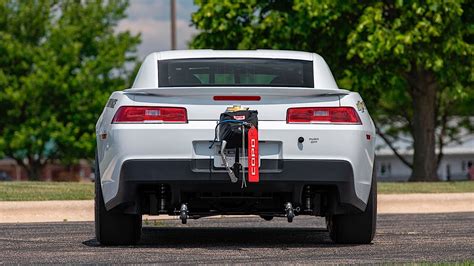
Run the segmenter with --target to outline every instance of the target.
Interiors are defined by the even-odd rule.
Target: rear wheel
[[[364,212],[357,214],[334,215],[326,217],[327,226],[329,231],[330,237],[335,243],[358,244],[369,244],[373,240],[376,230],[377,202],[377,184],[375,175],[373,173],[371,188],[368,201],[367,206]]]
[[[126,214],[115,211],[107,211],[105,207],[100,181],[100,172],[98,168],[98,161],[96,155],[95,180],[95,229],[97,241],[103,245],[128,245],[135,244],[139,240],[141,235],[142,219],[141,215],[136,215]]]

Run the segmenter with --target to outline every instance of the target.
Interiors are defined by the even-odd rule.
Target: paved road
[[[414,214],[396,215],[392,214],[380,215],[377,235],[372,245],[335,245],[331,243],[325,230],[323,219],[307,217],[296,217],[293,223],[289,224],[282,218],[267,222],[258,218],[229,218],[190,220],[187,225],[182,225],[176,220],[157,221],[157,225],[145,226],[142,240],[137,247],[100,247],[94,238],[92,222],[79,222],[27,224],[0,224],[0,263],[189,263],[213,263],[220,264],[226,262],[249,263],[351,263],[429,261],[474,261],[474,213],[451,213],[449,214]]]

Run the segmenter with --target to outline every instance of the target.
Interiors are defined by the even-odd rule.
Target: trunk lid
[[[349,93],[349,91],[332,89],[294,88],[285,88],[273,87],[269,88],[255,87],[234,87],[230,88],[216,87],[195,87],[193,88],[158,88],[130,89],[125,91],[137,105],[152,105],[173,106],[186,107],[189,121],[198,120],[218,120],[221,113],[225,111],[227,107],[235,105],[240,105],[259,112],[259,120],[266,121],[286,121],[286,113],[288,108],[297,107],[339,106],[339,95],[344,95]],[[213,96],[260,96],[260,100],[256,101],[234,100],[215,100]]]

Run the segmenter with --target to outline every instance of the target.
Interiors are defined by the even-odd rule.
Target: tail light
[[[350,107],[303,107],[299,108],[292,108],[288,109],[287,114],[287,123],[318,123],[341,124],[361,124],[361,121],[357,113],[354,108]]]
[[[133,106],[123,106],[119,108],[112,121],[112,123],[187,123],[187,112],[185,108],[175,107],[155,107]]]

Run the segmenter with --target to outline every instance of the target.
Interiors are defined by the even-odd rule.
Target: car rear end
[[[316,54],[282,52],[275,54],[271,51],[231,52],[208,51],[184,53],[172,52],[153,54],[146,58],[132,89],[113,93],[97,124],[99,188],[106,211],[133,215],[152,214],[180,215],[184,223],[187,219],[222,214],[256,214],[268,220],[274,217],[287,217],[289,222],[297,215],[331,216],[363,213],[367,209],[372,187],[372,173],[374,158],[374,125],[358,93],[338,89],[324,60]],[[216,138],[219,118],[230,107],[258,111],[258,182],[248,182],[247,148],[222,150],[232,165],[239,160],[243,167],[238,173],[238,182],[232,183],[221,155],[221,142]]]

